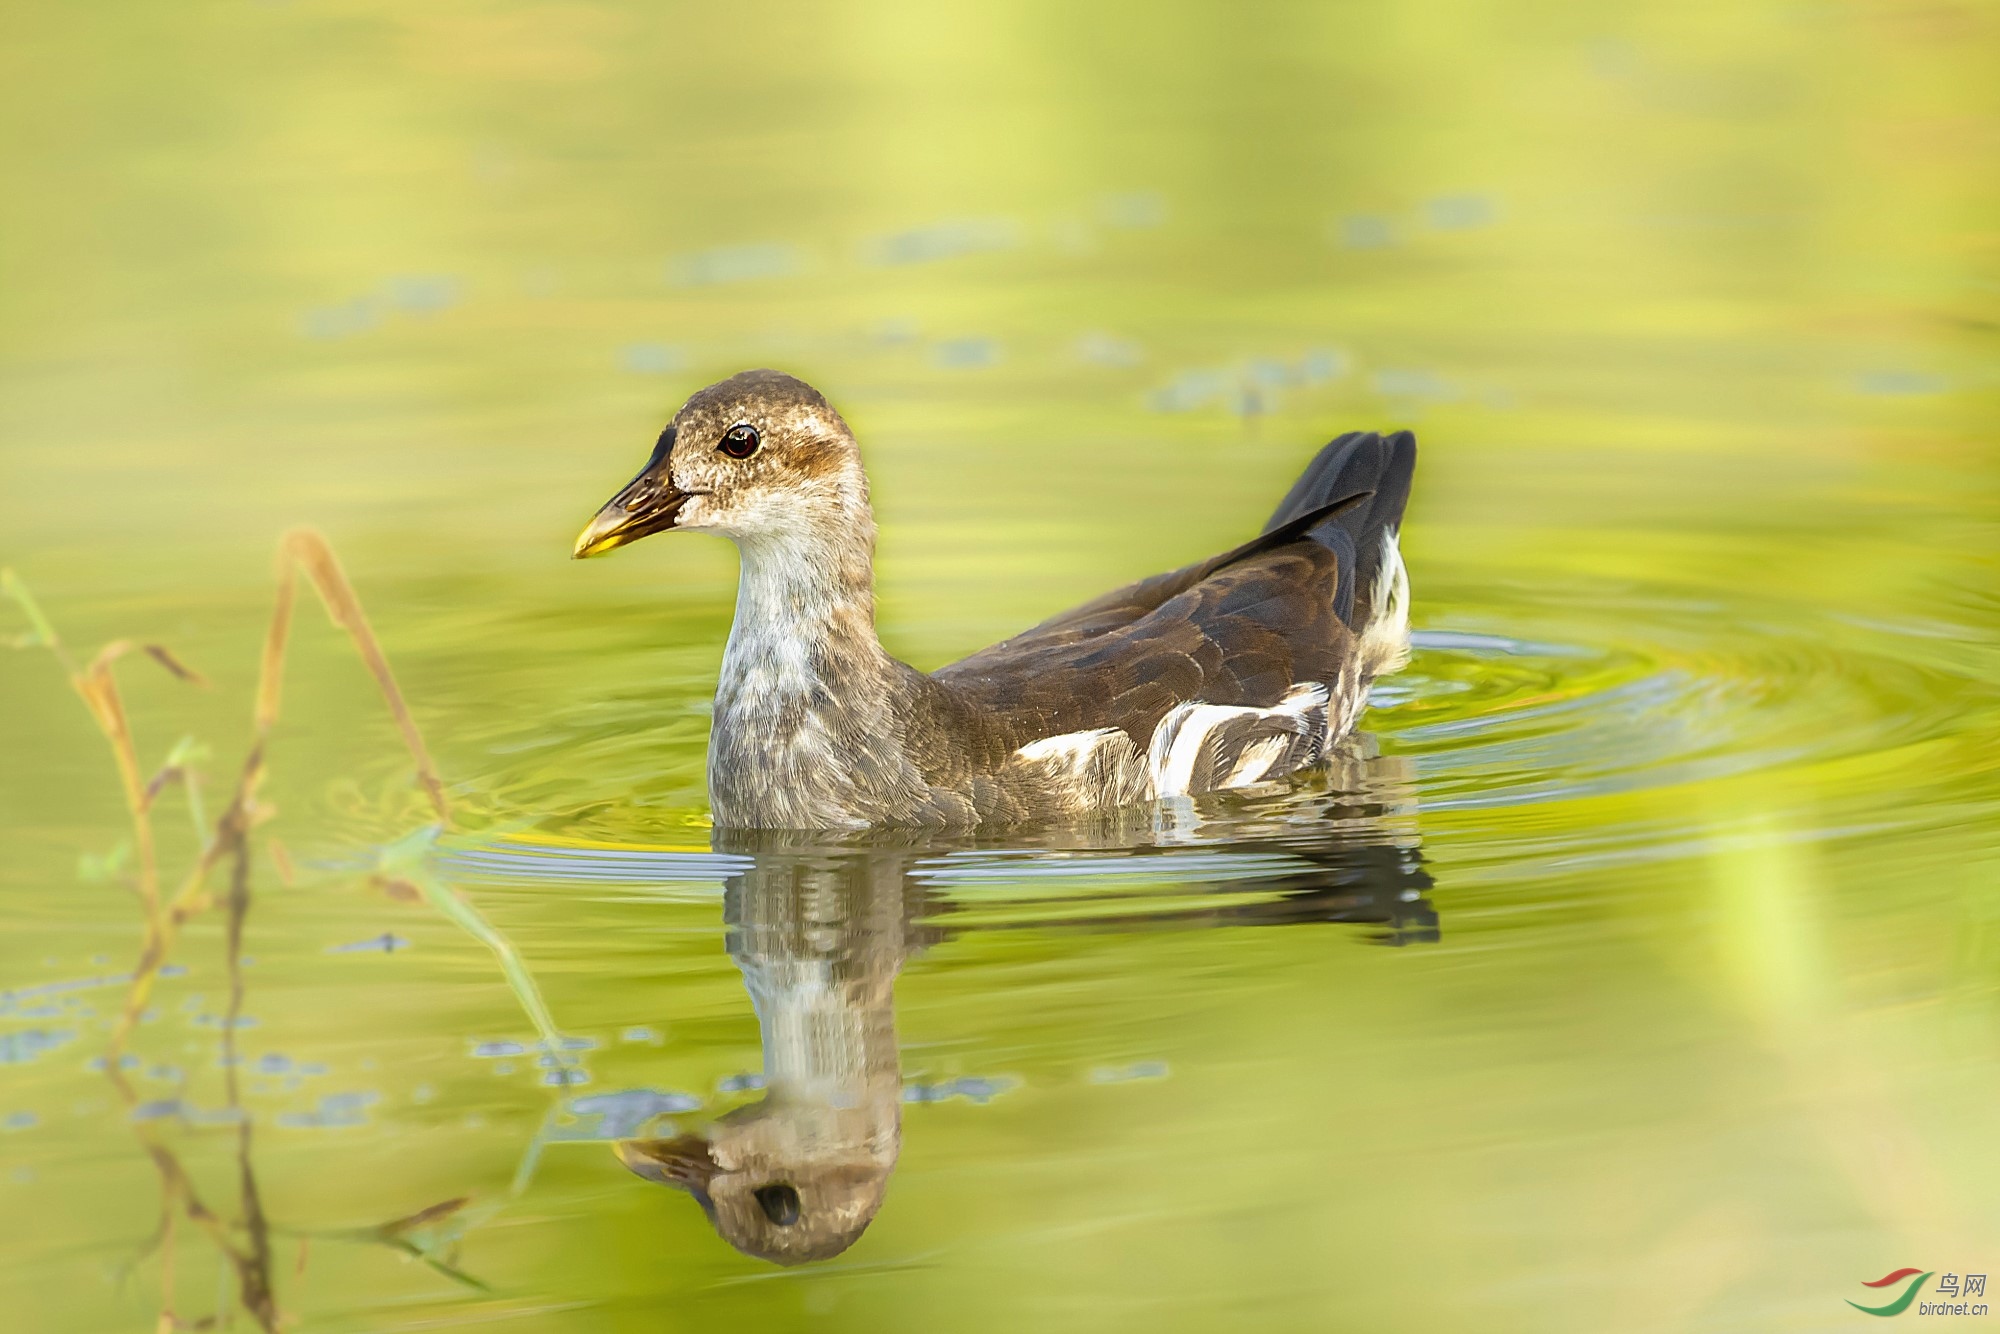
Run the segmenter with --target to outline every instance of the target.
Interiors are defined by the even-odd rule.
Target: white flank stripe
[[[1123,734],[1114,728],[1102,728],[1092,730],[1060,734],[1025,744],[1017,749],[1016,755],[1025,761],[1037,763],[1056,761],[1061,762],[1072,776],[1080,773],[1097,750],[1112,736]]]
[[[1329,702],[1329,690],[1322,683],[1308,682],[1292,686],[1280,704],[1268,710],[1245,706],[1218,706],[1195,703],[1183,705],[1169,712],[1157,726],[1149,748],[1148,763],[1153,775],[1155,797],[1190,795],[1193,772],[1206,742],[1217,726],[1236,719],[1251,718],[1302,722]],[[1244,747],[1220,786],[1226,787],[1259,781],[1291,746],[1290,735],[1261,739]]]
[[[1156,793],[1161,796],[1186,795],[1190,789],[1193,769],[1199,757],[1203,743],[1216,727],[1231,719],[1261,712],[1247,707],[1193,704],[1181,706],[1164,718],[1155,735],[1156,751],[1164,729],[1178,715],[1179,723],[1171,735],[1170,747],[1163,761],[1155,761]]]
[[[1282,737],[1267,738],[1256,742],[1245,748],[1235,765],[1219,786],[1224,789],[1250,785],[1262,779],[1287,750],[1292,738]]]

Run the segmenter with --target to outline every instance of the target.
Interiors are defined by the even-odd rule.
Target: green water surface
[[[453,819],[436,830],[394,726],[346,641],[303,601],[250,864],[234,1106],[222,1062],[231,978],[220,910],[189,924],[132,1037],[125,1093],[98,1067],[143,938],[117,769],[55,657],[28,643],[0,666],[0,1325],[35,1332],[163,1329],[162,1314],[311,1330],[1820,1330],[1859,1324],[1889,1271],[2000,1272],[2000,445],[2000,22],[1988,5],[1941,3],[834,5],[118,1],[11,8],[0,72],[0,552],[81,658],[113,638],[165,644],[208,680],[190,687],[136,655],[117,666],[145,771],[192,736],[204,816],[225,804],[246,745],[278,534],[311,524],[340,551],[446,780]],[[690,390],[754,364],[804,374],[854,423],[875,485],[884,641],[918,666],[938,666],[1112,585],[1213,553],[1249,535],[1318,444],[1342,429],[1412,427],[1423,451],[1406,528],[1419,648],[1324,782],[1079,830],[827,847],[718,840],[704,816],[706,716],[736,580],[727,544],[684,536],[576,565],[568,543]],[[755,986],[791,968],[895,1036],[874,1077],[903,1085],[898,1153],[873,1224],[838,1258],[782,1269],[728,1246],[692,1200],[622,1168],[611,1139],[697,1133],[765,1097]],[[570,1050],[549,1054],[490,949],[410,885],[468,906],[513,944]],[[154,811],[169,889],[198,853],[183,789]]]

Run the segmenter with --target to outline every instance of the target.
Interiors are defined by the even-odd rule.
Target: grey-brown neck
[[[875,633],[872,560],[875,526],[865,505],[813,516],[816,522],[735,534],[743,558],[735,618],[724,654],[716,696],[709,766],[711,798],[718,824],[803,828],[867,822],[856,798],[857,776],[896,768],[894,692],[902,669],[884,652]]]
[[[791,681],[797,674],[793,662],[812,647],[858,662],[883,655],[875,633],[872,559],[875,533],[872,515],[842,515],[840,523],[743,534],[736,539],[742,559],[735,619],[724,658],[723,690]]]

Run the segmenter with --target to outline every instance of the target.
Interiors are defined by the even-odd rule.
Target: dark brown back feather
[[[1041,737],[1100,727],[1119,727],[1143,747],[1164,713],[1184,702],[1272,706],[1298,681],[1334,679],[1355,645],[1352,634],[1333,612],[1340,565],[1331,550],[1296,533],[1272,534],[1209,561],[1139,582],[940,670],[935,679],[993,724],[997,738],[1010,748]]]
[[[997,751],[1066,732],[1116,726],[1143,749],[1166,712],[1185,702],[1270,707],[1295,685],[1312,680],[1333,686],[1356,651],[1357,620],[1367,613],[1365,586],[1379,558],[1381,532],[1399,524],[1414,465],[1415,442],[1406,432],[1386,437],[1357,431],[1334,439],[1315,456],[1259,537],[1210,559],[1118,589],[939,670],[933,677],[942,697],[934,702],[977,731],[986,750]]]

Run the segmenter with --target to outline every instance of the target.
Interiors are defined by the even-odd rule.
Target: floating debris
[[[1309,386],[1326,383],[1344,376],[1349,370],[1350,362],[1346,353],[1336,348],[1316,348],[1308,351],[1301,356],[1293,368],[1296,383]]]
[[[323,1095],[311,1111],[282,1113],[277,1118],[277,1125],[287,1128],[334,1128],[358,1126],[366,1122],[366,1109],[380,1100],[380,1095],[371,1089]]]
[[[1442,231],[1460,231],[1477,229],[1492,225],[1498,220],[1499,212],[1497,203],[1488,196],[1471,193],[1461,193],[1436,197],[1425,202],[1423,210],[1426,221],[1431,228]]]
[[[1103,224],[1109,227],[1125,229],[1152,229],[1164,225],[1168,217],[1168,207],[1164,196],[1156,192],[1142,191],[1112,194],[1105,197],[1099,202],[1098,215]]]
[[[145,1100],[133,1108],[129,1118],[136,1122],[147,1122],[167,1119],[182,1119],[196,1124],[209,1125],[226,1125],[239,1123],[245,1118],[241,1109],[230,1107],[203,1109],[181,1098]]]
[[[305,337],[321,340],[336,340],[368,332],[379,326],[385,312],[421,317],[436,314],[458,303],[463,285],[455,276],[435,274],[395,275],[382,284],[381,295],[361,294],[347,300],[309,309],[300,320],[300,330]]]
[[[733,1093],[760,1090],[766,1087],[766,1077],[760,1073],[743,1073],[723,1078],[718,1084],[718,1091],[724,1093]]]
[[[1880,370],[1862,374],[1856,381],[1856,387],[1861,393],[1879,396],[1925,396],[1943,394],[1950,386],[1944,377],[1929,373],[1901,370]]]
[[[933,350],[932,361],[940,367],[962,369],[987,367],[997,364],[1002,358],[1001,345],[994,339],[976,336],[943,340]]]
[[[0,1016],[28,1014],[21,1003],[88,990],[127,986],[133,981],[133,974],[125,973],[54,981],[0,990]],[[179,976],[186,974],[186,967],[168,965],[159,970],[160,977]]]
[[[1002,216],[954,220],[877,237],[864,244],[861,255],[866,262],[887,266],[894,266],[930,262],[973,254],[1011,249],[1020,243],[1021,227],[1013,220]]]
[[[1307,350],[1292,359],[1256,355],[1235,366],[1195,367],[1178,372],[1173,379],[1147,394],[1147,405],[1159,412],[1185,412],[1219,404],[1240,415],[1251,416],[1274,409],[1281,388],[1320,386],[1345,375],[1350,367],[1347,354],[1336,348],[1321,347]]]
[[[921,336],[921,327],[917,319],[906,317],[892,317],[879,321],[869,332],[870,341],[882,346],[905,346],[916,343]]]
[[[1225,371],[1203,368],[1180,372],[1168,384],[1155,389],[1147,395],[1147,405],[1156,411],[1179,412],[1195,410],[1217,399],[1230,384],[1230,378]]]
[[[195,1015],[192,1021],[197,1026],[224,1028],[242,1030],[256,1027],[260,1021],[254,1016],[240,1014],[232,1020],[225,1016],[203,1013]]]
[[[663,1042],[663,1035],[657,1030],[649,1026],[642,1025],[625,1028],[620,1035],[620,1041],[626,1043],[643,1043],[657,1046]]]
[[[1103,331],[1090,331],[1079,336],[1073,346],[1073,354],[1078,361],[1113,368],[1131,368],[1142,364],[1146,358],[1145,347],[1136,341]]]
[[[904,1085],[902,1096],[906,1103],[935,1103],[961,1097],[980,1106],[1017,1086],[1020,1081],[1007,1077],[990,1078],[975,1076],[966,1076],[933,1083],[911,1082]]]
[[[1109,1084],[1145,1080],[1167,1079],[1170,1069],[1165,1061],[1151,1060],[1120,1067],[1096,1067],[1089,1073],[1090,1082],[1096,1084]]]
[[[1372,380],[1375,391],[1383,396],[1411,399],[1428,402],[1454,402],[1463,396],[1463,390],[1432,371],[1401,368],[1385,368],[1374,373]]]
[[[547,1042],[536,1043],[531,1046],[511,1040],[483,1042],[474,1047],[471,1054],[477,1058],[514,1057],[535,1053],[535,1064],[542,1069],[571,1064],[566,1053],[593,1050],[600,1046],[597,1039],[585,1036],[564,1036],[553,1046]]]
[[[1396,242],[1396,230],[1389,218],[1370,214],[1348,216],[1339,220],[1335,229],[1335,241],[1350,250],[1374,250],[1392,247]]]
[[[411,948],[411,941],[386,932],[380,936],[327,947],[326,954],[364,953],[371,952],[391,953]]]
[[[624,371],[640,374],[663,374],[685,369],[690,360],[680,349],[666,344],[651,342],[639,342],[626,345],[619,350],[619,364]]]
[[[342,303],[310,309],[300,320],[300,329],[305,337],[320,340],[341,339],[370,331],[378,325],[379,319],[374,301],[364,295]]]
[[[668,280],[677,286],[708,286],[790,276],[803,269],[802,255],[796,247],[784,243],[766,242],[722,246],[678,256],[668,262]]]
[[[703,1104],[701,1099],[689,1093],[648,1089],[630,1089],[603,1093],[576,1098],[569,1103],[569,1110],[577,1116],[593,1119],[594,1123],[589,1129],[592,1136],[607,1139],[631,1138],[649,1121],[661,1116],[681,1114],[697,1110]]]
[[[18,1131],[32,1128],[39,1124],[39,1117],[35,1112],[22,1110],[10,1113],[5,1116],[4,1120],[0,1120],[0,1129],[7,1131]]]
[[[419,315],[433,314],[449,308],[459,301],[462,289],[461,280],[449,275],[428,275],[418,274],[392,277],[387,284],[389,300],[393,307],[402,312]]]

